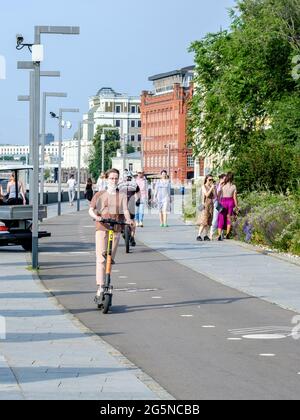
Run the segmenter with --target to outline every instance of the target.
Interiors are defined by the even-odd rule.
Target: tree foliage
[[[256,164],[247,168],[253,171],[251,180],[262,181],[273,177],[274,170],[270,171],[261,156],[274,163],[276,155],[280,162],[279,149],[287,152],[283,154],[288,160],[300,147],[300,79],[293,78],[293,58],[300,52],[300,0],[243,0],[237,2],[236,8],[230,11],[231,21],[230,30],[208,35],[203,39],[192,44],[190,49],[194,52],[196,65],[195,94],[190,104],[189,114],[188,137],[196,155],[213,155],[241,172],[244,168],[238,163],[239,159],[246,163],[248,158]],[[300,170],[299,157],[292,159],[295,165],[292,170],[293,176]],[[287,162],[282,162],[280,173],[291,166]],[[272,181],[269,187],[275,189],[281,186]],[[258,168],[258,163],[253,161],[254,155],[261,162],[262,167]],[[248,185],[241,184],[242,189],[247,187]]]
[[[110,128],[110,126],[98,126],[96,134],[93,140],[93,145],[89,159],[89,171],[94,179],[98,179],[99,176],[102,170],[102,144],[101,135],[105,132],[106,141],[105,139],[104,156],[104,170],[106,171],[110,169],[112,165],[112,158],[116,156],[117,150],[120,149],[120,137],[119,132],[115,130],[111,126],[111,130],[104,130],[104,128]]]

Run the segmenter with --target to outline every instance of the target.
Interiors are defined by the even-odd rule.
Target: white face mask
[[[108,180],[108,184],[107,189],[108,193],[115,193],[117,189],[117,185],[113,182],[115,181],[112,181]]]

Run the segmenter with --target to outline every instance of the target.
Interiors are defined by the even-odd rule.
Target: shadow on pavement
[[[72,345],[77,344],[80,346],[80,344],[84,344],[84,340],[87,338],[99,336],[100,335],[101,337],[122,334],[117,332],[111,333],[96,334],[94,333],[84,333],[79,332],[75,334],[65,333],[40,333],[36,332],[30,333],[17,332],[13,333],[7,333],[5,341],[7,343],[13,343],[20,344],[28,342],[36,343],[39,342],[49,342],[49,346],[51,346],[50,342],[59,341],[64,341],[67,346],[68,342]]]
[[[112,368],[104,367],[95,368],[69,367],[65,367],[55,368],[48,366],[41,366],[37,367],[19,367],[14,370],[16,378],[12,375],[8,376],[4,376],[6,369],[0,368],[0,377],[3,376],[5,377],[1,380],[1,384],[7,384],[5,385],[13,384],[14,386],[17,377],[18,382],[22,384],[46,381],[57,380],[61,380],[69,378],[77,378],[88,376],[102,375],[105,376],[112,375],[119,372],[123,372],[126,373],[135,371],[135,369],[126,367],[122,368]],[[101,362],[98,363],[101,365]]]
[[[200,305],[224,305],[233,304],[237,302],[242,301],[253,299],[258,299],[255,297],[243,297],[239,298],[229,298],[211,299],[191,301],[170,303],[166,303],[146,305],[133,306],[117,305],[112,307],[111,315],[128,313],[141,311],[156,310],[161,310],[181,308]],[[70,311],[74,315],[83,313],[88,311],[78,309]],[[91,308],[90,312],[94,312]]]

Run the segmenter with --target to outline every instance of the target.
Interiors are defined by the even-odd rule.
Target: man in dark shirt
[[[140,196],[140,189],[136,182],[133,178],[132,174],[129,172],[126,179],[118,185],[119,192],[126,195],[127,197],[127,201],[128,209],[130,213],[131,220],[135,220],[135,214],[136,202],[139,200]],[[132,228],[130,243],[131,241],[131,246],[135,247],[136,246],[135,237],[135,232],[136,230],[134,225]]]

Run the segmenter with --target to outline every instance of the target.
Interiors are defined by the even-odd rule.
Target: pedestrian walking
[[[199,231],[197,241],[210,241],[208,234],[210,229],[212,225],[214,209],[214,201],[216,197],[216,191],[214,181],[212,175],[208,175],[205,179],[204,184],[202,188],[202,206],[200,215],[198,219]],[[204,237],[202,238],[203,233]]]
[[[91,178],[88,178],[85,190],[85,198],[90,202],[91,202],[94,194],[93,187],[93,182]]]
[[[68,187],[69,203],[70,206],[74,206],[74,202],[76,191],[76,181],[74,175],[71,175],[67,182]]]
[[[96,188],[97,192],[101,192],[106,190],[107,186],[107,182],[106,175],[104,172],[102,172],[97,181]]]
[[[144,218],[145,206],[147,201],[148,195],[148,183],[143,171],[139,171],[137,177],[136,182],[140,190],[140,198],[137,200],[136,205],[135,219],[137,228],[138,227],[144,227]]]
[[[214,211],[212,224],[211,228],[210,239],[213,240],[215,234],[218,230],[218,222],[219,214],[220,212],[223,208],[219,200],[218,199],[219,194],[221,191],[221,189],[225,182],[226,176],[226,174],[223,174],[219,176],[219,182],[216,186],[215,196],[214,203]]]
[[[218,231],[219,235],[218,240],[221,241],[223,240],[223,231],[227,232],[226,233],[225,239],[229,239],[231,230],[232,222],[232,217],[234,213],[234,208],[238,213],[238,199],[237,188],[234,184],[234,177],[233,173],[229,172],[226,177],[225,182],[221,189],[219,193],[219,197],[218,198],[220,203],[223,208],[219,214],[218,221]]]
[[[109,226],[101,222],[102,219],[114,219],[120,222],[125,221],[133,226],[127,206],[127,197],[119,192],[118,187],[120,174],[118,170],[113,169],[107,172],[107,190],[96,193],[94,196],[90,205],[89,214],[96,222],[96,271],[97,297],[100,297],[104,291],[105,277],[105,264],[107,256],[108,234]],[[120,238],[121,226],[116,226],[115,229],[116,234],[114,238],[112,257],[114,264]]]
[[[130,243],[132,247],[136,246],[135,238],[136,228],[134,221],[135,219],[135,213],[136,203],[140,198],[140,189],[135,179],[133,179],[133,175],[129,172],[127,174],[127,179],[122,181],[118,186],[119,192],[127,196],[127,206],[130,214],[130,218],[133,223],[133,228],[132,226],[131,232]]]
[[[170,211],[171,189],[171,184],[168,175],[167,171],[163,170],[161,173],[161,179],[156,183],[155,188],[154,199],[158,206],[159,213],[160,217],[160,226],[164,228],[168,228],[168,224],[167,220],[168,218],[168,214]]]

